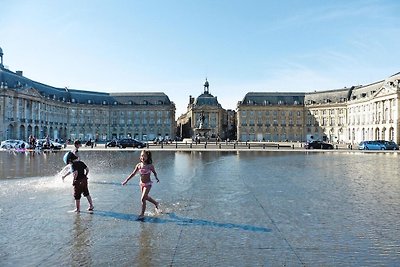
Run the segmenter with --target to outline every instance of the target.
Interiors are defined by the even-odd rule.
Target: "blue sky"
[[[52,86],[103,92],[165,92],[177,106],[176,117],[185,112],[190,95],[196,97],[203,92],[203,86],[206,76],[210,83],[210,93],[217,96],[224,109],[234,109],[247,92],[306,92],[335,89],[358,84],[367,84],[384,79],[400,71],[400,0],[325,1],[211,0],[152,0],[144,1],[130,0],[122,1],[102,0],[92,1],[76,0],[38,1],[4,0],[0,4],[0,45],[4,53],[4,63],[11,71],[22,70],[26,77]]]

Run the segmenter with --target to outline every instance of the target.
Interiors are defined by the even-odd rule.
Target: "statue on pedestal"
[[[204,113],[204,111],[202,111],[199,119],[199,129],[202,129],[204,125],[205,118]]]

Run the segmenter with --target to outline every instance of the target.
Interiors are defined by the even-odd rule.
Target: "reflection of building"
[[[179,117],[177,123],[178,129],[176,134],[184,138],[193,138],[196,133],[196,129],[200,129],[200,124],[202,123],[201,128],[208,129],[207,134],[209,138],[215,138],[219,137],[225,139],[227,135],[227,115],[226,110],[222,108],[218,102],[217,97],[214,97],[209,91],[209,83],[206,78],[204,85],[204,92],[199,96],[197,98],[189,97],[189,103],[187,107],[187,112]],[[200,119],[203,113],[204,118]]]
[[[174,139],[175,133],[175,104],[163,93],[103,93],[63,88],[57,88],[33,81],[23,76],[21,71],[11,72],[3,66],[3,54],[0,47],[0,139],[22,139],[27,140],[30,134],[43,139],[47,134],[53,139],[80,139],[84,140],[93,139],[104,140],[113,138],[132,137],[145,140],[153,139],[158,136],[168,136]]]
[[[248,93],[237,107],[237,131],[238,139],[243,141],[250,140],[292,141],[321,140],[337,143],[350,143],[355,144],[365,140],[393,140],[400,144],[399,125],[400,72],[387,79],[364,86],[354,86],[349,88],[309,93]]]

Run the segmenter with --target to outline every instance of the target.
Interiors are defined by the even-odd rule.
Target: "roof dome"
[[[209,93],[204,93],[197,97],[197,98],[195,102],[195,105],[201,106],[202,105],[218,106],[219,104],[217,98],[218,97],[215,97]]]

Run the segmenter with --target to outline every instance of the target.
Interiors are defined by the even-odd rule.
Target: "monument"
[[[202,142],[207,141],[211,141],[209,134],[210,130],[211,130],[210,128],[206,128],[204,122],[205,122],[205,118],[204,111],[202,111],[199,118],[199,125],[198,127],[194,129],[195,136],[195,140],[198,141]]]

